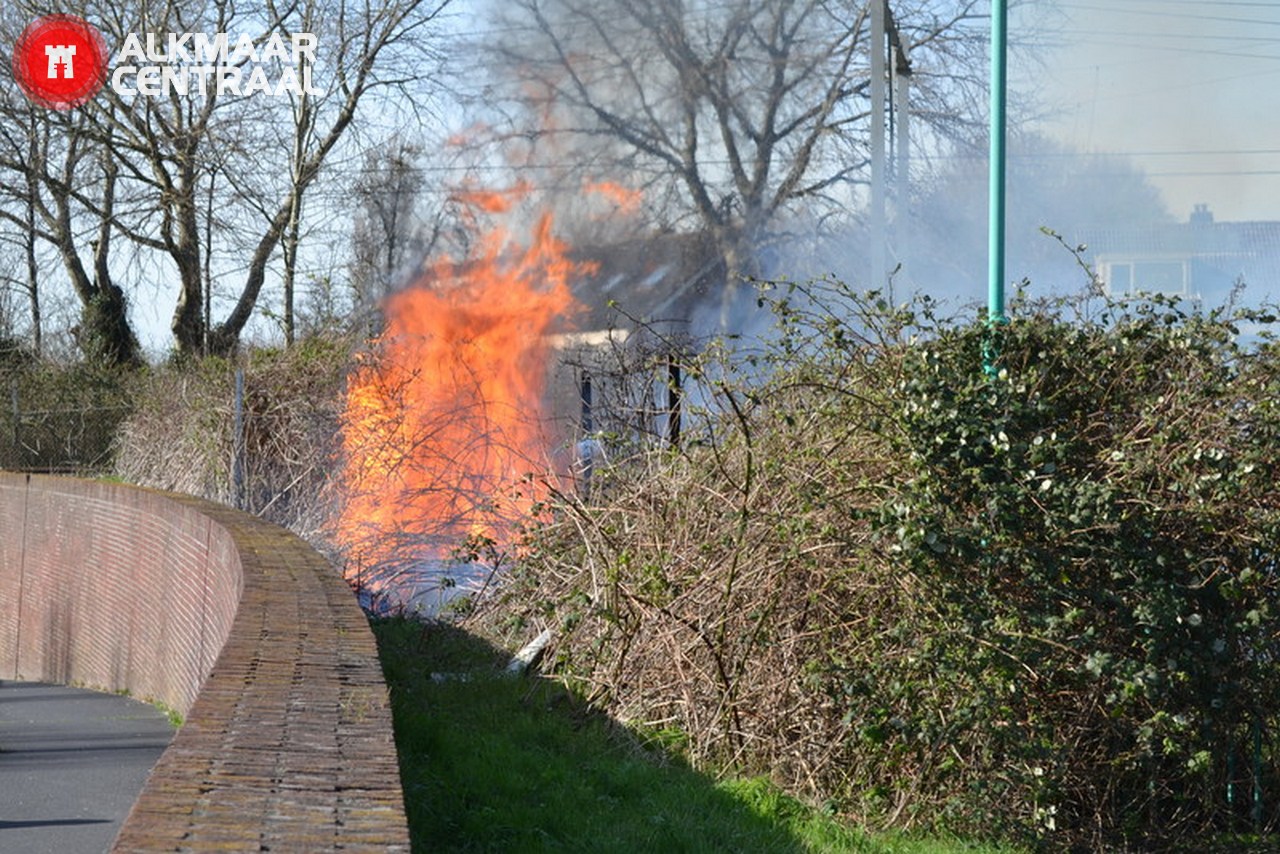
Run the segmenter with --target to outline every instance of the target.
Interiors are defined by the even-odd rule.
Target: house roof
[[[1234,222],[1149,224],[1085,230],[1090,251],[1096,256],[1113,255],[1139,255],[1230,256],[1251,257],[1280,256],[1280,222],[1268,221]]]
[[[594,271],[576,279],[573,285],[574,296],[584,308],[573,324],[580,332],[630,326],[633,319],[664,329],[687,327],[700,306],[716,298],[724,283],[723,265],[709,238],[700,234],[662,234],[604,246],[591,246],[571,251],[573,261],[591,265]]]
[[[1210,301],[1222,300],[1237,282],[1244,282],[1250,296],[1262,296],[1273,300],[1280,296],[1280,221],[1216,222],[1205,206],[1198,206],[1189,221],[1082,230],[1088,254],[1096,264],[1157,261],[1186,262],[1193,292]]]

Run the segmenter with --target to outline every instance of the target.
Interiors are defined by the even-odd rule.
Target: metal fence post
[[[580,383],[581,421],[582,438],[577,445],[576,451],[581,479],[581,494],[584,499],[589,497],[593,472],[595,451],[593,408],[593,395],[591,374],[583,371]]]
[[[666,439],[671,448],[678,449],[680,444],[682,383],[680,361],[675,353],[668,353],[667,358],[667,397],[666,406],[667,412],[666,431]]]
[[[12,414],[12,453],[15,467],[20,467],[21,460],[20,449],[20,412],[18,383],[15,378],[11,383],[10,391]]]
[[[232,503],[237,509],[245,510],[244,491],[244,374],[243,369],[236,369],[235,374],[233,405],[233,453],[231,477]]]

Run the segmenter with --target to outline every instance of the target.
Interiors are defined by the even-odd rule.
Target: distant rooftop
[[[1101,277],[1115,293],[1142,290],[1180,293],[1212,303],[1223,300],[1237,281],[1245,282],[1249,296],[1274,299],[1280,295],[1280,221],[1217,222],[1206,204],[1196,205],[1186,222],[1140,224],[1083,231],[1087,252]]]

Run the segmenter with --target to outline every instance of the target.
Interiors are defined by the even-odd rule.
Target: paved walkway
[[[44,684],[0,681],[0,852],[7,854],[97,854],[108,850],[151,769],[175,732],[164,714],[152,707],[125,697]]]

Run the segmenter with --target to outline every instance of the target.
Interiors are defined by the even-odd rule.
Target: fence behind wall
[[[50,406],[48,400],[30,400],[16,381],[3,384],[3,403],[0,407],[0,469],[49,473],[103,474],[111,470],[114,438],[117,428],[128,414],[128,408],[122,405],[73,404]]]

